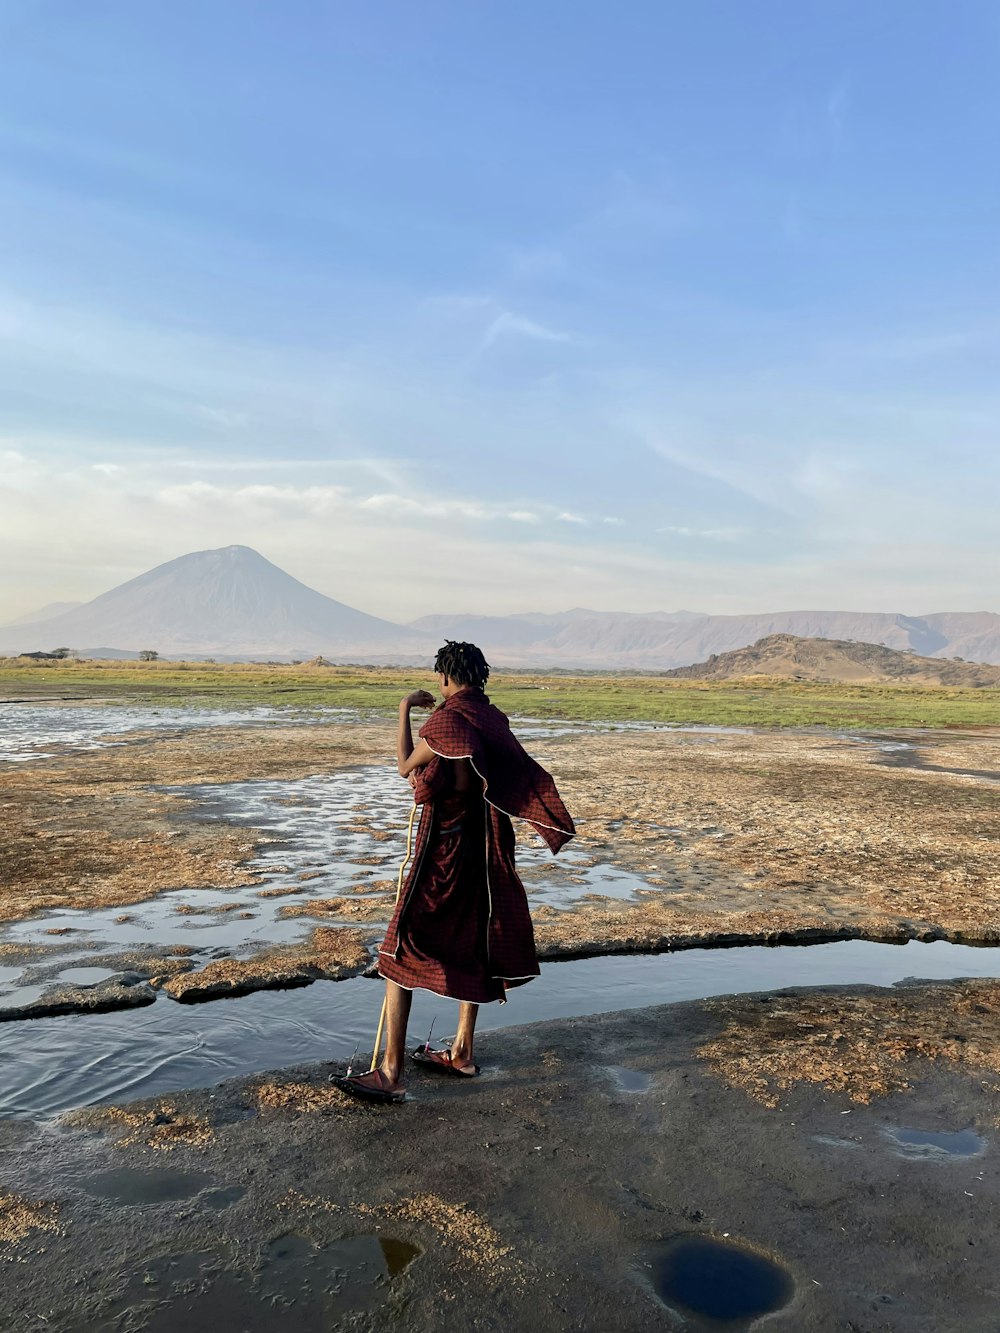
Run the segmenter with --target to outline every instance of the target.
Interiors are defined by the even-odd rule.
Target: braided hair
[[[445,644],[437,653],[434,665],[435,672],[446,676],[457,684],[484,689],[490,673],[490,667],[480,649],[471,643],[446,640]]]

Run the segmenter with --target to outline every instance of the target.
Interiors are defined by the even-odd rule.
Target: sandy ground
[[[958,941],[1000,942],[1000,777],[1000,734],[914,733],[912,753],[883,752],[870,742],[823,733],[696,734],[674,730],[546,739],[532,748],[554,771],[579,826],[578,848],[598,860],[634,870],[651,886],[635,903],[585,897],[570,909],[539,908],[534,915],[540,955],[553,957],[785,939],[946,937]],[[252,884],[253,831],[182,818],[191,803],[164,786],[308,775],[361,764],[391,763],[393,732],[387,724],[199,730],[178,736],[136,735],[115,749],[4,767],[0,774],[0,808],[5,830],[5,864],[0,890],[0,920],[16,920],[46,908],[129,905],[175,888],[223,888]],[[288,909],[355,927],[386,918],[389,896],[355,902],[342,896]],[[392,893],[392,878],[359,887]]]
[[[795,1282],[791,1302],[765,1325],[792,1333],[964,1333],[995,1328],[998,1303],[997,988],[989,982],[827,992],[801,991],[671,1006],[510,1030],[484,1038],[477,1051],[484,1075],[470,1084],[414,1069],[405,1106],[373,1109],[347,1100],[328,1081],[336,1066],[300,1067],[157,1101],[76,1114],[58,1126],[0,1123],[0,1259],[6,1267],[2,1327],[80,1333],[116,1329],[325,1329],[630,1330],[679,1327],[650,1286],[656,1244],[681,1233],[727,1237],[781,1263]],[[892,1031],[909,1035],[889,1080],[869,1077],[868,1025],[855,1019],[890,1005]],[[965,1156],[910,1152],[891,1135],[907,1128],[966,1132]],[[369,1262],[376,1234],[404,1261],[395,1274]],[[832,1038],[821,1069],[814,1058],[817,1022]],[[775,1066],[775,1041],[792,1053]],[[686,1329],[714,1328],[689,1317]]]
[[[710,743],[685,733],[639,733],[587,743],[550,742],[547,748],[588,850],[640,872],[659,891],[637,906],[595,901],[568,914],[547,914],[536,922],[541,950],[548,955],[756,940],[779,937],[831,938],[846,934],[872,938],[939,937],[975,942],[1000,942],[1000,734],[913,734],[917,767],[901,767],[903,756],[855,739],[777,732],[719,736]]]

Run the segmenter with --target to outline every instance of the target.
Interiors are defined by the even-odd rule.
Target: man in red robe
[[[337,1080],[346,1091],[368,1100],[391,1102],[404,1100],[403,1060],[413,988],[425,989],[460,1002],[458,1030],[449,1048],[439,1051],[420,1046],[411,1057],[428,1068],[467,1079],[479,1072],[472,1055],[479,1004],[505,1000],[506,990],[540,975],[526,894],[515,869],[512,817],[526,819],[555,853],[576,831],[550,775],[529,756],[512,734],[507,717],[491,704],[484,691],[490,669],[476,645],[447,641],[434,662],[444,702],[438,707],[428,691],[415,691],[400,703],[397,755],[399,773],[410,781],[416,803],[422,807],[412,864],[379,954],[379,972],[386,980],[386,1052],[379,1066],[370,1073]],[[436,708],[413,743],[409,718],[412,708]]]

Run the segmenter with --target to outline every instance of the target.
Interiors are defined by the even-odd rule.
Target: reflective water
[[[652,1087],[652,1078],[648,1073],[620,1066],[607,1067],[607,1073],[618,1091],[631,1094],[639,1094],[647,1092]]]
[[[122,738],[133,732],[277,724],[356,721],[362,716],[357,710],[337,708],[300,709],[257,706],[231,709],[124,704],[64,704],[0,703],[0,761],[19,762],[48,757],[67,751],[92,751],[123,743]]]
[[[331,707],[284,707],[268,705],[227,708],[124,703],[0,702],[0,761],[22,762],[70,751],[92,751],[123,743],[122,738],[136,732],[222,727],[356,722],[381,716],[371,710]],[[606,723],[552,719],[512,718],[517,735],[527,741],[566,735],[627,730],[638,731],[663,729],[710,733],[741,732],[739,728],[678,726],[666,728],[663,724],[629,721]]]
[[[179,1170],[166,1167],[141,1169],[129,1167],[121,1167],[86,1178],[80,1184],[87,1193],[128,1205],[154,1204],[188,1198],[200,1193],[213,1183],[212,1177],[203,1173]]]
[[[977,1156],[985,1152],[986,1142],[972,1130],[952,1131],[932,1131],[901,1127],[885,1130],[886,1134],[898,1148],[901,1156],[929,1159],[940,1159],[950,1157],[964,1158]]]
[[[302,990],[268,992],[196,1006],[179,1005],[163,998],[146,1008],[131,1011],[46,1018],[5,1025],[0,1050],[0,1116],[47,1117],[78,1106],[120,1101],[212,1084],[225,1078],[311,1061],[346,1060],[360,1042],[362,1051],[371,1049],[382,1000],[382,986],[376,981],[360,978],[342,982],[318,982]],[[892,945],[852,941],[807,947],[760,947],[693,951],[652,956],[618,956],[543,965],[541,978],[511,992],[509,1004],[484,1006],[480,1013],[480,1062],[489,1067],[489,1032],[502,1027],[732,993],[769,990],[786,986],[861,983],[889,985],[908,977],[996,976],[1000,962],[998,952],[943,943]],[[433,1019],[437,1036],[447,1035],[456,1015],[456,1005],[424,992],[415,992],[410,1030],[412,1044],[423,1041]]]
[[[293,942],[307,936],[318,918],[294,915],[296,908],[333,896],[356,900],[377,893],[388,894],[385,911],[364,924],[375,932],[388,921],[399,865],[405,856],[407,823],[413,806],[409,786],[388,766],[370,766],[291,781],[239,782],[165,789],[186,800],[176,819],[215,822],[257,830],[263,836],[247,869],[260,883],[226,890],[182,889],[126,907],[62,910],[37,916],[0,930],[0,940],[8,943],[53,945],[53,931],[71,932],[61,946],[66,970],[47,982],[51,987],[76,977],[88,981],[87,956],[99,950],[132,950],[153,945],[189,949],[196,967],[219,955],[246,956],[270,944]],[[531,903],[565,907],[588,893],[628,900],[647,885],[640,876],[596,861],[570,845],[554,860],[539,839],[528,833],[521,836],[517,860]],[[0,1008],[20,1005],[38,980],[35,968],[0,968]],[[352,921],[351,916],[323,914],[323,921]]]
[[[682,1235],[662,1243],[651,1250],[648,1261],[654,1290],[667,1305],[711,1321],[711,1327],[746,1326],[746,1322],[782,1308],[793,1298],[795,1285],[790,1273],[772,1260],[739,1244],[706,1236]]]

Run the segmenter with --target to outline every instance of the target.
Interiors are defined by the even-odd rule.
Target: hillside
[[[470,637],[481,644],[491,661],[512,665],[538,665],[659,671],[704,661],[710,656],[735,650],[774,634],[880,644],[900,651],[911,650],[923,656],[958,657],[1000,664],[1000,616],[989,612],[945,613],[920,618],[893,613],[820,611],[794,611],[741,616],[652,613],[604,613],[582,610],[555,616],[433,616],[414,622],[414,629],[432,629],[436,634],[459,638]]]
[[[709,657],[707,661],[669,671],[668,677],[678,679],[727,680],[759,676],[843,683],[894,683],[933,684],[969,688],[1000,688],[1000,667],[933,658],[895,650],[878,644],[778,634],[765,637],[748,647]]]
[[[368,615],[309,588],[248,547],[232,546],[183,556],[159,566],[75,608],[44,621],[0,630],[0,650],[17,652],[64,645],[85,652],[98,646],[134,652],[146,648],[171,656],[190,654],[303,656],[370,652],[413,652],[422,646],[417,632]]]

